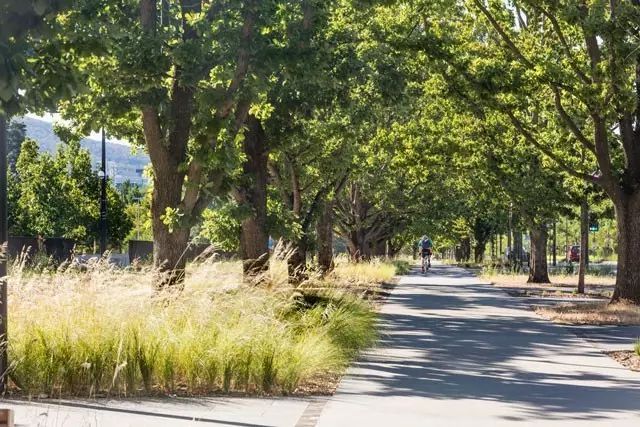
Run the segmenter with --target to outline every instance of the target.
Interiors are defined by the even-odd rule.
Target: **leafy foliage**
[[[73,141],[60,147],[59,151],[53,156],[47,153],[39,153],[37,142],[31,139],[25,139],[16,166],[16,171],[10,182],[10,227],[14,235],[34,235],[48,237],[63,237],[76,239],[85,242],[98,237],[98,229],[100,184],[97,175],[92,169],[91,161],[88,151],[80,147],[79,142]],[[107,193],[108,219],[108,231],[111,243],[115,245],[120,244],[131,228],[131,223],[124,213],[124,203],[113,186],[109,184]]]

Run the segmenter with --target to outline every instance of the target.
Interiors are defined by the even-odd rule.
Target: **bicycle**
[[[422,273],[426,273],[431,267],[431,261],[432,251],[429,249],[427,249],[422,251]]]

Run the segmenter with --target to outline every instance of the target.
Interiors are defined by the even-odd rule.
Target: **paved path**
[[[370,352],[352,368],[335,395],[324,408],[318,423],[319,427],[358,426],[381,426],[402,427],[535,425],[548,426],[640,426],[640,374],[627,370],[566,328],[542,320],[529,310],[527,299],[510,297],[492,286],[479,284],[479,280],[462,270],[451,267],[436,266],[427,276],[415,275],[404,277],[382,310],[382,323],[384,338],[380,347]]]

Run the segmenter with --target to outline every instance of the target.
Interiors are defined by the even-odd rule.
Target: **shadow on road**
[[[414,271],[398,288],[389,299],[381,318],[383,338],[379,347],[357,364],[358,368],[345,384],[344,393],[359,393],[357,384],[374,384],[366,394],[373,396],[418,396],[441,400],[469,399],[510,403],[519,409],[505,419],[590,420],[610,417],[613,413],[625,411],[640,412],[640,376],[616,364],[564,328],[537,318],[529,311],[527,301],[510,297],[488,285],[482,285],[471,273],[457,268],[435,266],[426,276]]]

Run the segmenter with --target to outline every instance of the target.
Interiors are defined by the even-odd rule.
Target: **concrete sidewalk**
[[[296,426],[313,399],[269,399],[247,398],[177,398],[173,399],[153,399],[116,401],[88,400],[33,402],[3,400],[0,407],[14,409],[16,426],[45,427],[185,427],[209,425],[231,427],[253,427]]]
[[[383,309],[382,326],[385,335],[380,347],[368,353],[354,366],[322,413],[318,425],[322,427],[351,426],[484,426],[523,425],[640,426],[640,373],[631,372],[564,327],[541,320],[531,311],[527,300],[511,297],[491,286],[479,284],[479,280],[463,270],[451,267],[436,266],[425,276],[417,274],[404,277]]]

